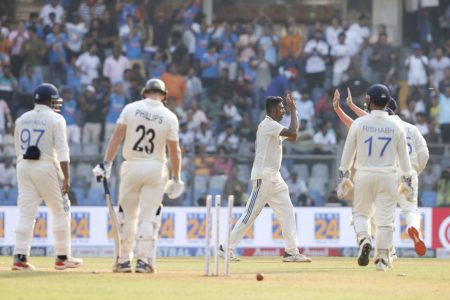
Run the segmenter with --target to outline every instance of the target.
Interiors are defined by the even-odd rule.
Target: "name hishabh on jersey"
[[[126,105],[121,113],[117,122],[119,124],[123,124],[127,126],[123,150],[123,155],[124,159],[129,161],[138,160],[156,160],[166,163],[166,144],[167,140],[178,141],[178,133],[179,127],[176,115],[163,105],[161,101],[149,99],[144,99]]]
[[[393,118],[389,117],[386,112],[378,111],[372,111],[371,114],[361,117],[354,121],[351,125],[344,147],[340,170],[349,170],[352,164],[356,151],[356,156],[354,166],[356,170],[365,170],[396,171],[397,158],[403,172],[410,172],[410,163],[407,151],[405,131],[403,127]]]

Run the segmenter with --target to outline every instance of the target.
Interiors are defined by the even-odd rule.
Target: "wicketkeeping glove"
[[[337,188],[337,196],[339,199],[343,199],[353,188],[353,183],[349,178],[351,173],[347,170],[348,171],[340,171]]]
[[[185,185],[183,181],[177,178],[171,178],[167,183],[165,187],[165,191],[170,199],[175,199],[181,196],[181,195],[184,191]]]
[[[412,185],[412,176],[402,176],[401,179],[402,181],[398,189],[398,193],[403,196],[409,201],[413,201],[413,197],[414,189]]]
[[[109,179],[110,175],[111,175],[112,163],[112,162],[105,161],[103,162],[98,164],[91,170],[95,178],[96,176],[96,178],[99,183],[104,178]]]

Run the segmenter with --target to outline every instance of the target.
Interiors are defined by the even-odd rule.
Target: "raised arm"
[[[334,95],[333,102],[333,106],[334,110],[338,116],[341,121],[349,128],[353,122],[353,118],[352,120],[341,108],[339,104],[340,98],[340,94],[338,90],[336,88]]]
[[[287,105],[288,105],[291,112],[291,118],[290,125],[288,129],[284,129],[280,132],[280,136],[286,136],[288,141],[296,141],[298,132],[298,114],[295,101],[290,93],[288,93],[287,96],[286,101],[287,99]]]
[[[366,115],[367,115],[367,112],[363,110],[353,103],[352,98],[351,92],[349,88],[347,88],[347,93],[348,95],[346,99],[347,103],[347,104],[352,111],[359,117]]]

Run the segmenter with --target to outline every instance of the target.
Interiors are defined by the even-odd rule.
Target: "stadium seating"
[[[310,174],[309,173],[309,167],[305,164],[295,164],[292,168],[292,172],[296,172],[298,174],[299,178],[304,179],[309,178]]]
[[[420,203],[422,207],[436,207],[437,201],[437,193],[434,191],[426,190],[428,191],[423,191],[420,199]]]

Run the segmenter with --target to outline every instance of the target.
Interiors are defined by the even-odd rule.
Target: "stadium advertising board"
[[[308,253],[320,255],[337,255],[342,254],[342,249],[356,249],[356,244],[351,219],[351,209],[347,207],[304,207],[295,209],[296,223],[298,231],[298,245]],[[205,207],[164,207],[162,214],[162,220],[159,232],[160,239],[158,243],[162,255],[204,255],[205,221]],[[71,231],[74,253],[77,253],[77,246],[84,254],[102,255],[111,252],[113,241],[111,233],[111,225],[108,212],[106,207],[71,207]],[[282,238],[282,230],[280,222],[270,208],[264,208],[239,245],[238,254],[251,255],[277,255],[283,252],[284,242]],[[428,248],[450,248],[450,209],[440,209],[422,208],[420,211],[422,218],[424,240]],[[46,207],[40,207],[36,216],[36,224],[33,235],[33,247],[52,247],[54,242],[51,228],[52,218]],[[0,207],[0,247],[5,249],[14,245],[15,241],[14,230],[18,217],[18,207]],[[406,233],[406,223],[399,210],[396,214],[396,223],[395,244],[398,249],[412,249],[412,243]],[[226,232],[227,211],[224,206],[220,213],[221,224],[220,235],[223,243]],[[243,211],[244,207],[236,207],[233,211],[232,225],[236,223]],[[47,255],[52,252],[47,251]]]

